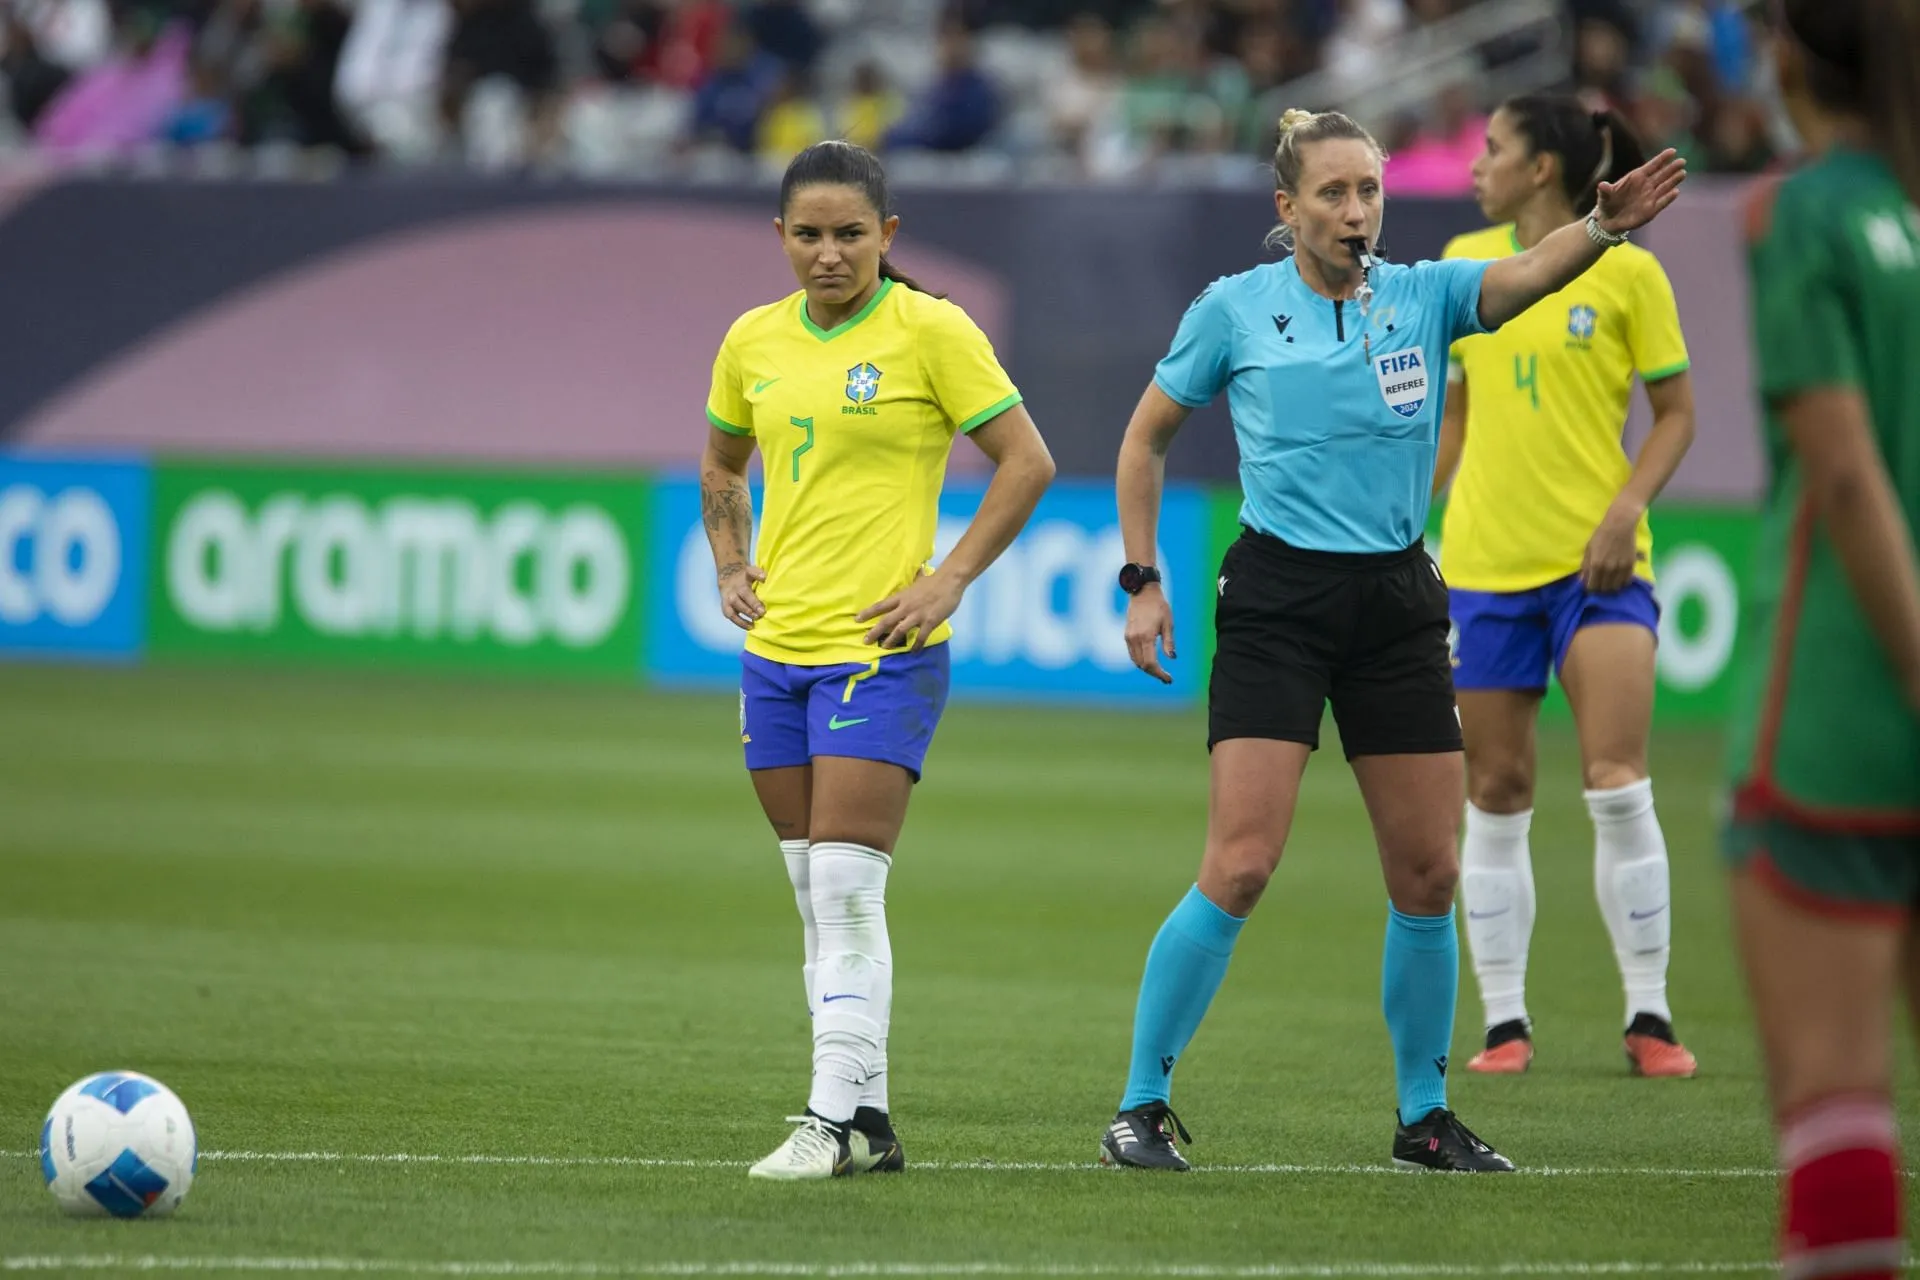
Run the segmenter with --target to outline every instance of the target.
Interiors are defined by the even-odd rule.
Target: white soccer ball
[[[197,1166],[197,1144],[192,1122],[181,1100],[160,1082],[129,1070],[94,1074],[72,1085],[54,1102],[43,1125],[39,1151],[42,1174],[61,1209],[74,1216],[154,1217],[173,1213],[190,1189]]]

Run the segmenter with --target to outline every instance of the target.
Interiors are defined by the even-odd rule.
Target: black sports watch
[[[1130,596],[1138,594],[1146,585],[1162,582],[1162,575],[1156,567],[1129,562],[1121,567],[1118,574],[1118,582],[1121,589]]]

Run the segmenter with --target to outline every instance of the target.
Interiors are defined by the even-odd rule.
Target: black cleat
[[[1491,1027],[1486,1031],[1484,1047],[1489,1050],[1495,1049],[1506,1043],[1518,1040],[1530,1040],[1530,1026],[1525,1018],[1510,1020]]]
[[[1101,1138],[1100,1164],[1108,1166],[1153,1169],[1181,1172],[1189,1171],[1191,1167],[1175,1148],[1174,1136],[1191,1145],[1191,1136],[1166,1102],[1153,1102],[1144,1106],[1119,1112]]]
[[[906,1166],[903,1149],[891,1126],[888,1113],[869,1107],[860,1107],[848,1125],[852,1170],[857,1173],[895,1173],[903,1171]]]
[[[1646,1036],[1676,1046],[1679,1042],[1670,1021],[1648,1012],[1640,1012],[1635,1014],[1624,1034],[1628,1036]]]
[[[1420,1120],[1410,1125],[1403,1122],[1397,1128],[1392,1152],[1394,1165],[1409,1169],[1464,1173],[1493,1173],[1514,1171],[1514,1165],[1466,1128],[1451,1110],[1437,1107]]]

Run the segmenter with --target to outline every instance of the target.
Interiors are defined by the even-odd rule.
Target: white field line
[[[736,1169],[748,1167],[748,1161],[607,1156],[555,1156],[487,1154],[349,1153],[329,1151],[281,1152],[212,1150],[198,1153],[202,1161],[243,1163],[408,1164],[539,1167],[543,1168]],[[1522,1176],[1567,1178],[1608,1177],[1696,1180],[1774,1178],[1777,1171],[1768,1168],[1574,1167],[1521,1167],[1514,1172]],[[1400,1175],[1402,1169],[1383,1163],[1195,1165],[1194,1173],[1217,1175],[1294,1175],[1303,1176]],[[1096,1163],[977,1160],[957,1161],[915,1161],[914,1170],[945,1172],[1111,1172]],[[0,1159],[38,1158],[36,1151],[0,1151]]]
[[[1451,1264],[1338,1262],[1325,1263],[1126,1265],[977,1262],[817,1263],[772,1261],[619,1263],[551,1261],[448,1261],[328,1257],[145,1255],[28,1255],[0,1257],[0,1271],[247,1272],[464,1277],[689,1277],[789,1277],[828,1280],[865,1277],[1057,1277],[1067,1279],[1127,1276],[1190,1278],[1194,1280],[1417,1280],[1423,1278],[1765,1275],[1778,1270],[1773,1262],[1559,1262],[1555,1261]]]

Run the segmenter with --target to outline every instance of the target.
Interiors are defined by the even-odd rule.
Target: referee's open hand
[[[1158,650],[1163,650],[1169,660],[1176,658],[1172,610],[1159,584],[1151,582],[1129,601],[1124,635],[1129,655],[1138,669],[1166,684],[1171,684],[1172,678],[1159,661]]]
[[[1686,175],[1686,161],[1673,148],[1667,148],[1617,181],[1598,183],[1595,215],[1603,230],[1612,233],[1631,231],[1645,225],[1675,200]]]
[[[723,614],[731,622],[743,630],[751,630],[754,622],[765,613],[765,606],[758,596],[754,586],[766,579],[766,572],[756,565],[733,563],[722,567],[718,574],[718,583]]]

